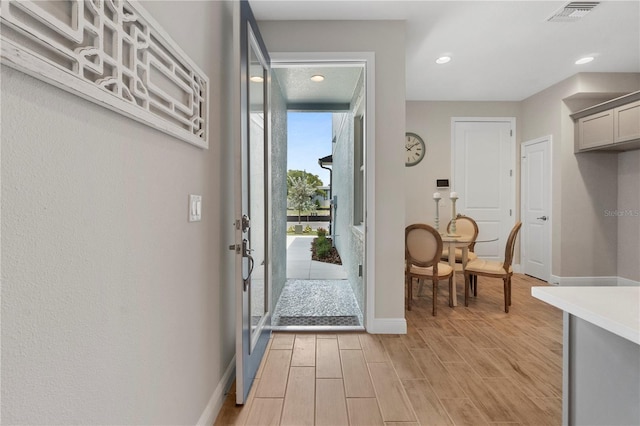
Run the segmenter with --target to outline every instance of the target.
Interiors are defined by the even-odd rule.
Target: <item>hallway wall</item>
[[[528,140],[551,134],[553,138],[552,154],[553,158],[552,183],[554,189],[551,212],[553,232],[552,259],[552,280],[561,280],[566,277],[617,277],[618,229],[617,220],[605,216],[604,210],[614,210],[618,205],[618,154],[604,152],[574,153],[574,124],[569,114],[640,88],[640,73],[578,73],[522,101],[522,140]]]
[[[617,260],[618,276],[624,279],[633,281],[640,282],[640,237],[640,150],[618,153],[618,203],[617,208],[619,215],[612,218],[618,221],[618,243]]]
[[[231,4],[227,2],[144,2],[144,6],[211,79],[210,149],[200,149],[2,65],[1,73],[2,143],[1,183],[2,187],[2,424],[193,424],[213,413],[216,392],[222,392],[222,380],[235,352],[233,271],[226,268],[233,256],[224,247],[232,238],[232,196],[224,182],[230,182],[230,65]],[[188,194],[203,194],[203,222],[187,222]]]

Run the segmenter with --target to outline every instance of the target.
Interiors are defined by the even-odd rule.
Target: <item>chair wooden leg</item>
[[[509,276],[508,281],[509,296],[508,303],[510,307],[512,304],[512,283],[511,276]]]
[[[472,275],[473,291],[474,297],[477,297],[477,290],[478,284],[477,286],[478,279],[478,275]]]
[[[407,310],[409,309],[408,302],[408,287],[407,282],[408,284],[408,279],[406,273],[405,274],[404,288],[405,304],[405,309]]]
[[[407,284],[407,310],[411,311],[412,293],[412,283],[413,279],[409,276],[405,280]]]
[[[504,297],[504,301],[505,313],[509,313],[509,304],[508,300],[509,298],[508,279],[506,276],[504,279],[503,277]]]
[[[438,285],[438,281],[439,280],[435,279],[433,281],[433,308],[432,315],[435,316],[436,316],[437,312],[437,299]]]
[[[453,289],[453,279],[454,275],[452,274],[449,278],[449,307],[453,307],[453,293],[452,295]]]
[[[466,273],[464,274],[465,280],[465,299],[464,297],[465,306],[468,306],[469,304],[469,300],[468,302],[469,296],[469,291],[470,279],[470,275]]]

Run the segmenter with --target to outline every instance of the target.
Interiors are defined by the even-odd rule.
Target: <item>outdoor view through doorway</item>
[[[287,264],[287,282],[274,306],[273,327],[318,327],[327,328],[362,327],[362,314],[341,259],[339,251],[334,243],[336,239],[334,223],[337,207],[332,194],[334,120],[345,114],[327,112],[300,112],[290,111],[287,115]]]

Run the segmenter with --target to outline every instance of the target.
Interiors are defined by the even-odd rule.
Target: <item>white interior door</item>
[[[550,210],[552,193],[551,178],[551,159],[550,152],[551,136],[546,137],[523,143],[521,151],[521,194],[522,228],[521,261],[524,273],[549,282],[551,266],[551,231]]]
[[[235,243],[231,248],[236,250],[236,402],[241,405],[245,402],[266,348],[270,334],[270,232],[271,203],[269,198],[270,162],[269,84],[270,80],[270,60],[249,5],[247,1],[241,1],[236,9],[237,37],[239,42],[236,46],[240,72],[239,109],[239,129],[236,150],[236,168],[235,196],[236,202]]]
[[[456,118],[452,118],[452,174],[453,178],[452,189],[458,193],[457,212],[471,217],[477,222],[479,229],[478,240],[498,238],[496,241],[476,244],[475,251],[479,257],[491,260],[503,260],[505,246],[509,233],[515,222],[515,211],[514,200],[515,196],[514,157],[514,119]]]

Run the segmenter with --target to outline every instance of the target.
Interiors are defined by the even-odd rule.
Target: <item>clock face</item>
[[[414,133],[407,132],[405,136],[405,166],[413,166],[419,163],[424,157],[426,149],[425,144],[421,137]]]

